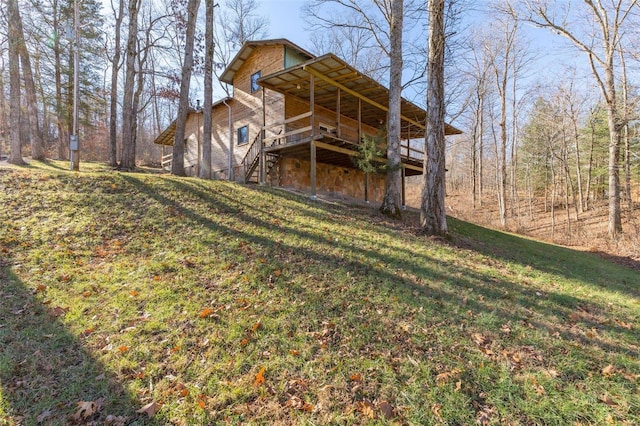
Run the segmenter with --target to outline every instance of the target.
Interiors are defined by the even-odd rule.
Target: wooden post
[[[266,103],[265,98],[265,89],[263,86],[262,91],[262,127],[260,131],[260,135],[258,143],[260,144],[259,165],[259,185],[266,185],[266,171],[264,143],[264,138],[265,134],[264,128],[266,125],[266,114],[265,107]]]
[[[336,132],[337,137],[340,138],[341,136],[341,130],[340,119],[341,111],[340,113],[341,101],[341,90],[339,87],[337,90],[337,95],[336,116],[336,121],[337,125]]]
[[[369,174],[367,171],[365,174],[364,199],[367,204],[369,203],[368,195],[369,179]]]
[[[357,121],[357,128],[358,136],[357,134],[358,140],[358,144],[362,143],[361,142],[362,133],[361,118],[361,100],[362,99],[358,98],[358,102]]]
[[[401,172],[402,170],[401,177],[401,205],[403,210],[407,209],[406,208],[405,184],[406,171],[405,167],[401,163]]]
[[[314,138],[315,132],[315,98],[314,75],[310,73],[310,110],[311,114],[310,119],[311,128],[310,141],[310,174],[311,196],[312,199],[316,199],[316,146]]]

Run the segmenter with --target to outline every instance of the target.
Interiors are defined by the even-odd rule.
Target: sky
[[[302,47],[307,47],[308,40],[308,33],[305,29],[305,24],[301,16],[301,8],[304,4],[304,0],[261,0],[261,10],[270,22],[269,33],[269,38],[286,38]]]

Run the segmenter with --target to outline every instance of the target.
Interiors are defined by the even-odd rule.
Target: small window
[[[261,71],[259,71],[251,75],[251,93],[253,93],[259,90],[260,86],[258,85],[258,81],[261,77]]]
[[[243,126],[237,130],[237,145],[242,145],[247,143],[248,141],[248,126]]]

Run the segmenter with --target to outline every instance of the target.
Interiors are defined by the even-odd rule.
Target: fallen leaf
[[[148,418],[152,418],[160,409],[161,405],[154,401],[152,401],[152,402],[146,405],[137,411],[137,413],[142,414],[147,414]]]
[[[359,373],[353,373],[355,374],[351,374],[350,379],[352,381],[358,382],[362,382],[362,375]]]
[[[610,406],[615,406],[620,405],[612,399],[612,398],[607,395],[603,395],[598,399],[602,402]]]
[[[36,293],[39,292],[45,291],[47,288],[47,286],[42,284],[41,284],[37,286],[35,291]]]
[[[450,379],[459,376],[462,372],[462,370],[458,369],[453,369],[453,370],[436,375],[436,382],[440,385],[444,384],[446,382]]]
[[[55,317],[59,317],[65,315],[69,310],[69,308],[65,308],[58,306],[57,306],[52,309],[52,315]]]
[[[140,292],[133,290],[129,292],[129,295],[132,297],[136,297],[140,294],[138,293]]]
[[[279,277],[282,273],[283,272],[279,269],[277,270],[275,270],[273,274],[277,277]]]
[[[128,346],[124,345],[118,347],[119,352],[123,353],[129,350]]]
[[[200,408],[204,410],[206,407],[206,401],[203,399],[199,397],[196,401],[196,402]]]
[[[261,323],[259,321],[255,323],[254,323],[252,327],[252,331],[254,332],[260,328],[261,327]]]
[[[174,353],[179,351],[181,349],[181,345],[178,345],[174,346],[174,347],[170,349],[170,353]]]
[[[431,411],[438,421],[442,421],[443,419],[441,415],[442,404],[436,403],[431,407]]]
[[[40,414],[38,415],[36,419],[38,423],[41,423],[52,415],[53,412],[52,411],[47,409]]]
[[[290,355],[295,356],[299,356],[300,352],[297,350],[290,350],[289,353]]]
[[[476,423],[480,425],[489,425],[490,423],[490,413],[487,412],[483,410],[478,413],[478,417],[477,418]]]
[[[258,373],[256,374],[254,382],[254,386],[260,386],[264,384],[265,383],[265,379],[264,375],[265,371],[265,367],[262,367]]]
[[[76,422],[87,419],[92,416],[99,411],[102,405],[102,400],[100,399],[95,401],[81,401],[76,403],[78,408],[72,417]]]
[[[371,419],[375,419],[376,418],[375,409],[374,405],[369,400],[365,399],[366,400],[356,402],[356,410],[360,412],[365,416]]]
[[[92,293],[90,291],[86,291],[82,294],[84,298],[89,297],[90,297]]]
[[[248,344],[249,340],[247,338],[243,338],[241,341],[241,346],[246,346]]]
[[[202,310],[199,315],[201,319],[209,316],[210,315],[214,313],[214,310],[210,308],[206,308]]]
[[[612,365],[610,364],[603,368],[602,371],[603,376],[608,377],[614,374],[615,370],[615,367]]]
[[[382,414],[384,418],[388,420],[392,419],[395,415],[394,413],[394,409],[387,401],[383,401],[379,403],[378,404],[378,408]]]

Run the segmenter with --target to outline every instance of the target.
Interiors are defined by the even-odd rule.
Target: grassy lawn
[[[418,236],[411,213],[403,223],[388,221],[371,209],[318,202],[274,189],[145,173],[117,173],[85,162],[82,173],[65,172],[66,163],[52,163],[0,170],[0,424],[245,424],[549,424],[640,424],[640,274],[592,255],[489,230],[450,218],[451,242]]]

